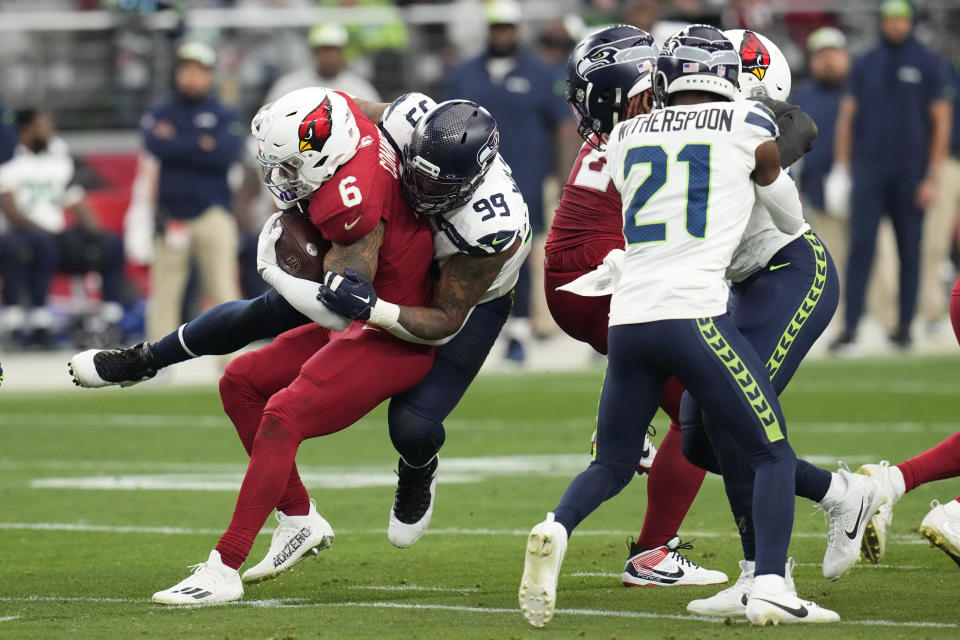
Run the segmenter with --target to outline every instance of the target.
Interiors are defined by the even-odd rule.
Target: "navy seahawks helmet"
[[[657,54],[652,37],[645,31],[629,25],[613,25],[589,35],[578,43],[569,57],[566,73],[566,100],[571,107],[578,124],[578,132],[585,141],[597,148],[622,117],[624,108],[628,100],[652,86],[652,74]]]
[[[697,24],[688,26],[666,40],[658,57],[654,82],[654,93],[659,107],[668,106],[670,94],[684,91],[698,91],[711,93],[733,101],[739,84],[740,57],[732,42],[718,29],[707,25]]]
[[[464,100],[453,100],[438,104],[421,118],[414,129],[410,143],[404,147],[404,167],[402,185],[405,197],[415,212],[422,215],[438,215],[462,206],[468,202],[497,156],[499,145],[499,133],[496,121],[487,110],[475,102]]]

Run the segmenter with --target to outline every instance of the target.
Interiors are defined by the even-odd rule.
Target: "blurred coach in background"
[[[487,50],[480,56],[467,60],[451,71],[446,91],[447,99],[470,99],[486,107],[496,119],[500,133],[500,152],[514,172],[513,176],[528,206],[530,221],[535,233],[542,233],[545,227],[543,194],[544,182],[556,167],[555,137],[559,125],[571,116],[562,94],[555,92],[556,71],[538,58],[535,53],[520,44],[519,29],[521,14],[520,6],[512,0],[496,0],[487,6],[488,33]],[[502,333],[510,340],[506,358],[520,364],[525,361],[525,344],[531,336],[530,317],[531,280],[529,262],[522,270],[516,289],[513,313]]]
[[[829,181],[848,174],[853,179],[850,201],[850,248],[846,273],[845,330],[831,346],[834,351],[852,346],[863,310],[868,277],[873,263],[878,225],[883,214],[889,215],[895,232],[900,263],[898,324],[889,337],[893,344],[904,349],[911,344],[910,326],[916,307],[919,279],[920,252],[924,209],[932,203],[936,193],[938,173],[945,159],[950,138],[952,83],[946,63],[916,39],[912,32],[912,6],[905,0],[886,0],[881,6],[881,43],[855,62],[836,123],[835,160]]]
[[[147,338],[155,341],[180,325],[181,302],[192,262],[196,265],[203,290],[213,305],[238,299],[238,234],[236,221],[228,210],[231,194],[227,179],[229,167],[239,159],[248,130],[236,112],[211,94],[215,56],[213,49],[204,43],[194,42],[182,45],[178,50],[174,94],[148,110],[140,124],[146,150],[158,158],[160,165],[153,262],[150,276],[151,294],[147,317]]]
[[[819,132],[812,149],[803,157],[800,175],[800,187],[804,202],[804,213],[811,225],[829,248],[840,271],[846,263],[848,222],[845,216],[827,210],[824,195],[824,181],[831,169],[834,157],[835,126],[840,103],[851,66],[845,35],[834,27],[823,27],[810,34],[807,43],[811,78],[795,89],[791,96],[791,102],[801,107],[815,121]]]

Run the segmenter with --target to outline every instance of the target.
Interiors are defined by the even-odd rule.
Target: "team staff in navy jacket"
[[[237,265],[238,233],[236,221],[228,209],[231,197],[227,176],[230,166],[239,159],[247,132],[237,113],[212,94],[215,52],[205,43],[193,42],[180,46],[175,76],[175,91],[171,96],[150,108],[140,122],[145,148],[159,160],[160,172],[157,193],[156,234],[151,272],[151,295],[147,319],[147,338],[155,340],[176,329],[180,319],[181,302],[192,262],[196,265],[204,291],[213,305],[239,298]]]
[[[515,181],[528,207],[530,223],[535,233],[544,232],[543,197],[544,182],[555,168],[556,159],[554,137],[562,123],[570,118],[570,111],[561,93],[556,92],[557,72],[520,44],[519,27],[522,18],[520,6],[513,0],[495,0],[487,5],[488,37],[486,51],[479,56],[465,61],[451,71],[446,88],[447,99],[470,99],[486,107],[497,121],[500,133],[500,152],[512,169]],[[524,344],[530,337],[530,272],[529,264],[522,269],[516,289],[513,313],[503,332],[509,339],[507,358],[519,363],[524,361]],[[541,291],[539,284],[531,290]]]
[[[868,277],[872,266],[879,221],[884,214],[889,215],[895,232],[900,261],[898,326],[890,336],[891,343],[904,349],[911,344],[910,328],[917,302],[923,213],[936,196],[938,175],[947,154],[951,127],[953,83],[947,63],[921,43],[912,33],[912,7],[907,0],[885,0],[881,6],[881,43],[855,61],[836,124],[834,167],[824,189],[830,193],[829,183],[847,172],[853,180],[850,201],[850,249],[846,272],[845,331],[831,346],[836,350],[852,345],[863,308]]]

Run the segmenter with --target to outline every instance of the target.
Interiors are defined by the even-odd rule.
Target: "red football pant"
[[[683,456],[681,446],[681,432],[678,415],[683,386],[675,379],[670,379],[659,404],[671,420],[670,427],[659,448],[650,471],[647,486],[647,509],[637,543],[643,549],[654,548],[664,544],[675,536],[702,484],[706,471],[691,464]],[[596,297],[585,297],[556,289],[591,271],[593,266],[598,265],[609,251],[618,247],[603,245],[595,248],[577,247],[551,254],[547,257],[544,280],[546,301],[553,318],[564,332],[575,339],[588,344],[601,354],[607,354],[607,342],[610,296]]]
[[[960,278],[959,276],[952,291],[950,305],[950,316],[954,332],[959,344],[960,342]]]
[[[405,342],[380,329],[354,322],[346,331],[333,333],[315,324],[305,325],[283,334],[268,346],[241,356],[229,364],[220,384],[222,402],[250,458],[230,526],[216,547],[227,567],[239,568],[248,555],[256,536],[275,507],[291,516],[308,513],[309,501],[294,462],[299,445],[305,439],[330,434],[350,426],[384,400],[413,386],[424,378],[432,365],[434,348]]]
[[[907,492],[922,484],[938,480],[960,476],[960,432],[957,432],[938,445],[896,466],[902,471]]]

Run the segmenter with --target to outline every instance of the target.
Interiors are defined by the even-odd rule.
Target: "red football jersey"
[[[429,225],[412,212],[402,194],[400,183],[400,159],[375,124],[369,120],[346,94],[341,94],[347,99],[360,131],[360,147],[354,156],[314,193],[309,202],[309,218],[326,239],[337,244],[349,244],[361,238],[376,228],[382,218],[386,223],[386,232],[379,253],[377,270],[373,282],[377,295],[392,303],[408,306],[424,306],[429,304],[432,296],[430,266],[433,259],[433,240]]]
[[[605,154],[584,143],[566,183],[546,241],[546,250],[548,254],[559,250],[594,242],[624,246],[621,198],[604,169],[606,161]]]

